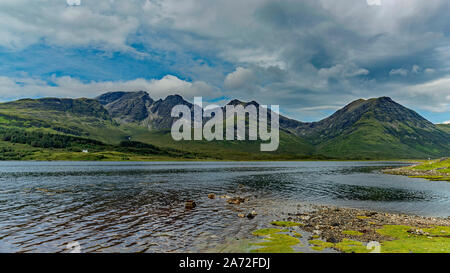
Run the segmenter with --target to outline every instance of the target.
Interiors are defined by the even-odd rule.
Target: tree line
[[[0,135],[2,140],[14,143],[27,144],[33,147],[46,148],[67,148],[81,146],[85,148],[95,147],[102,146],[106,146],[102,142],[95,140],[72,136],[58,134],[54,134],[36,131],[28,131],[11,128],[6,128],[0,127]]]

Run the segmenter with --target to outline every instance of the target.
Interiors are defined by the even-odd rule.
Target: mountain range
[[[136,153],[138,149],[131,149],[130,146],[145,147],[153,159],[159,159],[162,154],[167,158],[215,159],[223,160],[285,160],[308,159],[395,159],[441,157],[450,155],[450,125],[437,125],[430,122],[414,111],[399,104],[387,97],[375,98],[366,100],[360,99],[352,102],[325,119],[317,122],[302,122],[280,115],[280,148],[274,153],[264,153],[259,151],[259,141],[173,141],[169,131],[174,120],[170,114],[173,106],[183,104],[192,109],[196,106],[177,95],[170,95],[163,99],[155,100],[146,92],[125,92],[120,91],[106,93],[92,99],[83,98],[79,99],[56,98],[24,99],[0,104],[0,149],[13,155],[21,154],[12,159],[42,159],[34,154],[49,155],[70,150],[73,154],[87,145],[96,151],[104,153],[121,151],[125,159],[127,153]],[[230,105],[259,105],[256,101],[244,102],[236,99],[229,102]],[[42,145],[42,135],[51,142]],[[53,147],[56,140],[64,146]],[[84,144],[86,139],[95,141]],[[74,141],[79,144],[69,144]],[[140,155],[145,155],[141,150]]]

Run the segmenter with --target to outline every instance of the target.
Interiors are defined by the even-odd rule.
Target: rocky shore
[[[411,234],[416,233],[421,233],[420,230],[432,228],[436,226],[443,226],[450,227],[450,218],[430,218],[418,216],[407,215],[386,213],[356,209],[324,206],[316,206],[313,211],[307,213],[291,214],[287,220],[302,223],[301,229],[310,232],[315,237],[320,238],[328,242],[335,243],[340,242],[345,239],[355,239],[362,242],[377,241],[387,241],[395,239],[378,231],[386,226],[398,225],[411,227]],[[446,234],[442,232],[442,236],[450,238],[450,233]],[[424,231],[423,235],[428,235]]]
[[[450,217],[445,218],[410,215],[341,207],[316,205],[304,203],[290,204],[281,209],[280,214],[269,213],[272,217],[262,211],[250,211],[245,205],[252,203],[253,197],[233,197],[228,195],[218,196],[232,207],[237,209],[236,217],[249,219],[245,221],[256,221],[259,228],[251,231],[253,237],[245,238],[251,241],[244,241],[241,250],[260,253],[321,252],[367,253],[371,252],[390,253],[450,253]],[[261,224],[261,217],[266,218],[267,222]],[[208,198],[216,198],[211,193]]]
[[[294,249],[299,246],[304,242],[310,251],[317,251],[321,252],[331,250],[347,253],[450,253],[450,218],[438,218],[386,213],[365,210],[324,206],[312,206],[310,212],[290,213],[285,219],[271,222],[272,228],[267,228],[254,231],[253,235],[263,238],[263,242],[252,245],[263,247],[252,250],[252,252],[298,252]]]

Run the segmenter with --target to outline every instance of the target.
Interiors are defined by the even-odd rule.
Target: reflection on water
[[[65,252],[67,243],[74,241],[79,242],[83,252],[177,252],[203,251],[215,247],[232,238],[249,238],[249,231],[259,228],[289,209],[295,210],[298,203],[303,202],[340,205],[387,211],[439,216],[449,216],[450,198],[450,184],[381,174],[378,170],[400,163],[348,162],[270,162],[206,163],[160,162],[156,163],[54,162],[0,162],[0,252]],[[222,199],[207,199],[208,193],[235,195],[249,197],[250,201],[239,206],[229,205]],[[240,219],[236,214],[256,210],[259,214],[254,220]],[[195,200],[199,206],[192,210],[185,210],[184,202],[189,199]]]
[[[335,185],[331,188],[335,198],[347,200],[376,201],[429,201],[434,197],[425,193],[425,192],[391,188],[368,187],[349,185]]]

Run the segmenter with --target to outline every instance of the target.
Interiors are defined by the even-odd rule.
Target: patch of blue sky
[[[53,76],[59,77],[64,76],[70,76],[78,79],[83,82],[98,81],[116,81],[120,80],[124,81],[139,78],[151,79],[154,78],[161,78],[168,74],[178,76],[177,71],[173,70],[164,62],[151,57],[151,55],[145,58],[137,58],[131,54],[118,52],[108,53],[100,49],[84,48],[67,48],[46,45],[41,43],[33,45],[22,50],[13,52],[4,50],[0,50],[0,75],[11,77],[38,77],[46,81]]]
[[[417,113],[426,118],[433,123],[442,123],[450,120],[450,117],[449,112],[433,112],[424,110],[420,110],[414,109]]]

